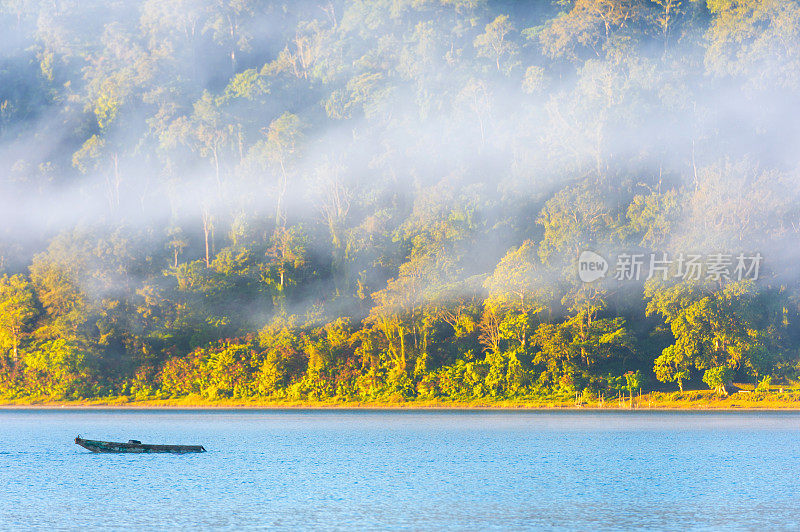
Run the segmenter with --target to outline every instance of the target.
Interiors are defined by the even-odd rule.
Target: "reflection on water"
[[[439,411],[280,411],[60,410],[0,410],[0,521],[8,527],[119,529],[123,527],[240,529],[259,528],[385,529],[594,528],[786,528],[800,521],[799,493],[800,413],[626,413]],[[97,455],[73,444],[76,435],[94,439],[204,445],[208,453],[184,455]]]

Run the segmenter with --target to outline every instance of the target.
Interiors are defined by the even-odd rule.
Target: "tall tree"
[[[0,338],[3,344],[11,348],[12,358],[15,365],[19,359],[19,348],[21,340],[30,329],[38,313],[36,304],[36,300],[33,287],[30,282],[21,275],[8,276],[4,274],[0,279]]]

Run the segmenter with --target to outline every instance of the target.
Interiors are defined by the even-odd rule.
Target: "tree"
[[[344,285],[346,274],[344,270],[346,257],[345,238],[345,221],[351,207],[353,194],[341,177],[342,169],[339,165],[326,164],[317,169],[321,188],[320,193],[319,208],[325,219],[330,236],[332,251],[332,267],[335,277],[337,296],[345,289]]]
[[[271,262],[263,267],[261,277],[266,284],[276,286],[278,298],[283,306],[286,296],[285,291],[288,284],[297,284],[297,280],[294,276],[305,263],[306,257],[305,239],[299,227],[288,228],[280,226],[275,229],[272,239],[272,246],[266,251],[266,256],[270,258]],[[275,278],[277,275],[277,283]]]
[[[683,0],[653,0],[660,9],[654,18],[657,25],[662,32],[664,44],[664,51],[666,52],[669,46],[669,42],[677,19],[684,13]]]
[[[391,359],[395,376],[407,375],[410,359],[413,361],[415,354],[424,354],[427,349],[428,329],[423,321],[423,305],[425,300],[426,278],[432,271],[430,257],[424,257],[401,265],[398,277],[389,281],[386,288],[373,294],[375,304],[367,321],[372,324],[382,335],[386,343],[386,353]],[[409,341],[414,343],[409,346]]]
[[[610,205],[591,188],[587,182],[579,185],[567,187],[561,190],[546,203],[537,220],[544,229],[544,234],[540,244],[539,253],[544,263],[572,267],[581,251],[599,246],[608,239],[612,223]]]
[[[642,4],[639,0],[575,0],[571,10],[549,21],[539,35],[544,51],[552,57],[566,56],[577,59],[576,47],[586,47],[599,57],[605,44],[618,32],[632,26],[643,13]]]
[[[128,111],[141,101],[142,95],[150,86],[154,73],[154,58],[121,23],[111,22],[104,26],[99,46],[89,47],[88,63],[84,70],[86,108],[92,111],[96,124],[96,132],[85,141],[80,149],[73,154],[72,164],[82,172],[97,171],[104,179],[105,194],[111,211],[115,212],[120,209],[124,199],[123,190],[124,165],[127,151],[119,133],[125,129],[125,134],[133,134],[133,130],[141,130],[141,122],[131,118]]]
[[[636,372],[630,371],[624,374],[626,382],[626,389],[629,390],[631,407],[633,408],[634,392],[641,389],[642,381],[642,377],[641,373],[638,369]]]
[[[654,279],[647,285],[645,294],[648,298],[647,313],[659,313],[670,326],[675,342],[663,350],[662,355],[656,360],[654,369],[658,378],[663,381],[678,381],[682,389],[681,382],[689,377],[690,366],[702,370],[724,366],[737,369],[757,368],[756,375],[765,373],[764,346],[771,336],[779,337],[777,322],[782,321],[781,311],[770,310],[756,294],[752,281],[731,282],[720,289],[714,290],[696,283],[683,282],[665,286]],[[774,343],[773,349],[780,349]]]
[[[237,51],[249,51],[252,35],[244,28],[242,23],[255,15],[255,7],[257,3],[250,0],[215,0],[212,4],[204,31],[211,31],[215,42],[227,48],[230,60],[231,72],[235,73],[237,69]]]
[[[180,227],[176,226],[171,226],[167,231],[167,235],[169,238],[167,245],[173,253],[173,267],[177,269],[179,256],[189,244]]]
[[[692,360],[687,355],[686,351],[673,346],[669,346],[663,350],[662,354],[655,360],[654,370],[657,380],[664,382],[677,382],[680,391],[683,392],[683,383],[691,377]]]
[[[459,93],[455,99],[455,103],[462,109],[465,115],[473,116],[477,121],[480,135],[481,147],[485,147],[487,137],[489,134],[489,128],[491,123],[492,101],[490,90],[486,82],[479,79],[471,78]]]
[[[665,246],[673,233],[681,213],[681,199],[676,190],[670,190],[662,193],[654,191],[647,195],[636,195],[627,210],[627,216],[629,220],[628,230],[639,238],[639,244],[652,247]]]
[[[206,91],[199,100],[195,102],[190,126],[191,146],[203,157],[209,159],[213,167],[218,193],[221,197],[223,191],[222,168],[222,159],[223,151],[231,146],[232,127],[224,122],[224,118],[218,101],[212,97],[210,93]]]
[[[57,339],[44,342],[36,346],[23,356],[25,388],[33,395],[45,396],[56,399],[61,398],[70,398],[75,399],[86,397],[89,393],[92,385],[95,381],[90,358],[85,350],[75,343],[64,339]]]
[[[0,336],[2,343],[11,348],[13,363],[17,363],[19,359],[18,349],[23,336],[28,332],[38,313],[36,305],[36,300],[33,287],[22,275],[7,276],[3,275],[0,279]]]
[[[532,241],[526,240],[522,245],[515,249],[510,249],[484,283],[484,287],[488,290],[487,306],[491,308],[504,309],[512,309],[536,314],[545,310],[554,296],[554,292],[543,266],[538,259],[536,246]]]
[[[597,367],[624,366],[635,350],[634,339],[622,318],[593,320],[588,326],[584,317],[579,315],[557,324],[546,323],[538,326],[535,333],[534,342],[539,349],[533,359],[533,363],[543,368],[540,380],[559,385],[572,393],[578,386],[576,379],[592,373]]]
[[[730,367],[726,366],[720,366],[707,369],[703,376],[703,382],[707,384],[710,388],[714,389],[716,393],[722,396],[728,395],[727,394],[726,386],[731,383],[733,377],[733,373]]]
[[[275,216],[275,227],[284,227],[286,223],[285,201],[290,175],[292,158],[297,155],[303,135],[304,125],[298,116],[287,112],[271,122],[265,133],[267,138],[258,142],[251,149],[250,157],[255,160],[266,160],[270,165],[266,167],[277,172]]]
[[[706,36],[709,42],[706,54],[706,64],[714,74],[742,77],[750,84],[760,88],[770,87],[774,84],[788,88],[796,88],[800,82],[800,4],[795,0],[782,1],[778,0],[708,0],[708,7],[712,20]]]
[[[510,21],[508,15],[500,15],[491,22],[485,26],[485,32],[477,36],[474,41],[474,45],[477,51],[478,57],[483,57],[494,60],[497,71],[510,72],[515,65],[515,58],[518,52],[518,47],[516,43],[508,37],[514,29]],[[504,63],[501,68],[501,61]]]

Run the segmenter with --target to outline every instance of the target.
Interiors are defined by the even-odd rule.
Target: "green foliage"
[[[691,359],[685,356],[685,351],[679,349],[672,345],[664,349],[661,355],[655,360],[654,371],[657,379],[663,382],[677,382],[681,393],[683,390],[684,382],[691,378]]]
[[[582,251],[668,254],[673,259],[700,252],[740,254],[795,249],[798,231],[797,164],[786,147],[800,80],[800,6],[797,1],[580,0],[515,3],[479,0],[195,1],[149,0],[132,4],[28,1],[0,6],[0,22],[10,35],[0,58],[0,217],[0,395],[73,398],[123,394],[140,399],[193,396],[207,400],[382,401],[552,398],[578,400],[647,389],[653,378],[682,390],[700,378],[721,394],[732,379],[753,381],[761,391],[798,375],[800,286],[792,261],[772,261],[757,283],[735,275],[687,277],[676,260],[660,275],[623,282],[612,275],[587,285],[578,280],[576,262]],[[53,213],[34,208],[50,197]]]
[[[764,306],[765,302],[755,291],[751,282],[743,282],[727,284],[722,290],[704,291],[701,286],[684,283],[680,283],[670,286],[661,286],[656,282],[650,283],[645,291],[648,298],[648,313],[660,313],[670,325],[676,343],[665,348],[655,362],[656,377],[664,382],[676,381],[682,390],[684,381],[690,379],[692,367],[702,370],[718,367],[748,368],[757,375],[768,371],[770,354],[779,351],[777,332],[780,315]]]
[[[636,391],[641,389],[643,380],[641,372],[637,370],[636,372],[631,371],[627,372],[624,376],[626,381],[626,388],[631,395]]]
[[[719,75],[727,74],[744,75],[754,84],[762,85],[765,79],[777,79],[787,86],[796,88],[800,80],[797,76],[800,39],[800,5],[792,0],[784,2],[752,0],[744,1],[722,0],[708,0],[708,8],[713,18],[707,33],[709,44],[706,54],[706,63],[713,72]]]
[[[8,276],[4,274],[0,279],[0,345],[6,350],[10,349],[14,362],[18,361],[18,349],[25,335],[29,332],[38,312],[33,286],[21,275]]]
[[[729,366],[719,366],[706,370],[703,376],[703,382],[713,389],[720,395],[727,395],[726,386],[732,382],[733,372]]]
[[[474,44],[476,48],[478,57],[484,57],[493,60],[498,71],[510,72],[516,64],[515,59],[518,52],[518,45],[511,39],[509,34],[514,30],[513,26],[510,21],[508,15],[499,15],[491,22],[485,26],[485,32],[479,35],[475,39]]]
[[[157,378],[160,385],[158,390],[170,397],[193,394],[209,399],[230,398],[244,398],[254,395],[251,364],[253,357],[252,346],[247,343],[236,343],[222,342],[215,346],[193,352],[183,358],[174,358],[167,361]]]
[[[53,398],[76,399],[89,396],[96,395],[98,391],[95,387],[96,370],[92,366],[91,355],[75,343],[62,339],[41,342],[26,352],[22,359],[22,388],[26,394]]]

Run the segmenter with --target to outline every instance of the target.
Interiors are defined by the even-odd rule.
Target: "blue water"
[[[3,528],[122,530],[126,529],[366,529],[455,530],[556,528],[577,529],[769,529],[798,527],[800,515],[800,413],[662,413],[335,411],[0,410],[0,520]],[[195,455],[107,455],[90,453],[72,443],[78,433],[87,438],[123,441],[133,438],[149,443],[203,444],[209,452]]]

